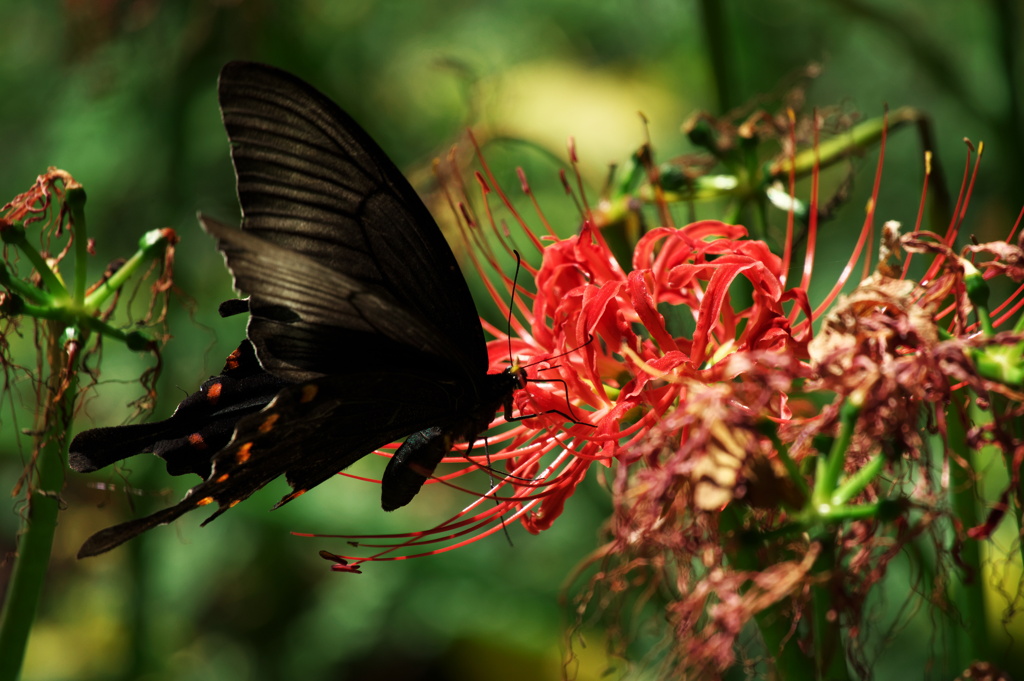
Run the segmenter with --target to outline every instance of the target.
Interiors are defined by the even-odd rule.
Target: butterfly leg
[[[515,422],[527,420],[550,414],[557,414],[561,416],[568,422],[579,425],[585,425],[593,427],[593,425],[579,420],[560,410],[554,409],[532,414],[522,414],[519,416],[513,416],[511,401],[505,405],[504,417],[507,422]]]

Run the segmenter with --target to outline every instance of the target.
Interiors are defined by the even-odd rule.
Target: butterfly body
[[[515,390],[524,387],[527,380],[525,370],[518,368],[511,368],[499,374],[487,374],[482,386],[488,391],[484,394],[476,396],[467,409],[457,411],[455,419],[443,425],[435,425],[409,435],[390,460],[382,479],[382,506],[387,512],[396,509],[409,503],[455,442],[462,441],[470,443],[470,449],[480,434],[488,428],[495,412],[500,408],[504,409],[505,418],[512,420],[511,396]]]
[[[237,289],[247,295],[247,337],[256,361],[249,367],[265,391],[241,404],[230,440],[209,454],[208,476],[174,507],[98,532],[83,546],[79,556],[100,554],[158,524],[169,522],[190,510],[216,502],[220,506],[207,522],[282,474],[294,490],[279,503],[286,502],[327,479],[365,455],[392,442],[407,438],[383,477],[382,503],[387,510],[406,504],[455,441],[475,442],[501,408],[510,417],[513,392],[527,382],[522,368],[490,374],[483,332],[470,292],[444,236],[413,189],[371,138],[331,100],[291,74],[260,64],[233,62],[223,68],[219,85],[221,111],[231,145],[243,218],[240,230],[200,215],[201,226],[216,239]],[[72,463],[87,471],[146,449],[106,455],[99,450],[117,434],[117,428],[83,432],[72,445]],[[198,422],[179,420],[172,430],[178,436]],[[202,400],[211,417],[227,412]],[[192,462],[192,473],[204,470]]]

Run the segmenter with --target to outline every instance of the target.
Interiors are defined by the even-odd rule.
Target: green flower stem
[[[723,112],[731,110],[740,103],[737,93],[739,80],[736,75],[736,64],[739,51],[733,40],[738,32],[729,25],[728,8],[715,0],[702,0],[699,4],[701,23],[706,42],[706,50],[714,79],[718,110]]]
[[[86,194],[83,188],[79,186],[65,190],[65,204],[69,210],[73,227],[75,252],[75,277],[73,295],[75,301],[80,302],[84,300],[87,286],[88,234],[84,210],[84,205],[86,201]]]
[[[755,207],[754,216],[756,220],[756,234],[761,235],[761,238],[766,238],[769,232],[770,218],[769,220],[768,210],[770,203],[764,195],[759,195],[755,201]]]
[[[162,255],[169,242],[168,231],[158,229],[147,232],[139,241],[139,250],[130,258],[106,281],[99,285],[90,295],[85,298],[84,306],[87,312],[92,312],[99,308],[107,299],[121,288],[124,284],[143,264]]]
[[[64,326],[90,330],[125,343],[131,350],[143,350],[151,346],[154,341],[143,333],[136,331],[127,332],[112,326],[95,316],[97,309],[147,263],[162,256],[170,241],[170,234],[165,230],[151,230],[139,240],[139,250],[113,275],[81,302],[69,300],[62,284],[64,303],[46,295],[41,291],[11,277],[6,267],[0,266],[0,284],[33,303],[22,303],[17,310],[18,314],[58,322]],[[84,226],[84,216],[79,205],[71,211],[77,227]],[[12,242],[32,257],[31,253],[39,254],[22,238]],[[76,268],[76,292],[78,288],[79,273],[85,271],[84,263]],[[48,272],[53,281],[59,282],[55,274],[46,266],[44,273]],[[75,233],[78,244],[83,242],[82,233]],[[81,287],[83,297],[85,288],[84,282]]]
[[[983,377],[1016,387],[1024,386],[1024,359],[1022,355],[1024,344],[1019,343],[1012,345],[996,345],[973,351],[971,357],[979,374]],[[989,337],[995,334],[989,309],[990,289],[981,272],[969,260],[961,259],[965,274],[964,278],[966,291],[972,304],[980,326],[984,335]],[[1014,465],[1012,451],[1005,456],[1007,472],[1012,472]],[[991,413],[1003,413],[999,407],[1004,401],[1004,397],[996,395],[994,403],[996,408]],[[1019,333],[1024,323],[1024,316],[1020,316],[1015,326],[1015,331]],[[1016,521],[1021,528],[1021,512],[1018,505],[1014,505],[1016,509]],[[965,499],[964,504],[965,513],[968,509],[976,514],[977,509],[972,503],[969,508]],[[978,543],[968,538],[968,542],[976,552]],[[1020,482],[1017,492],[1019,499],[1024,482]],[[968,526],[975,526],[978,522],[976,516]],[[959,466],[954,466],[954,472],[961,472]],[[967,458],[972,453],[966,452],[961,455]],[[1020,424],[1015,422],[1016,430],[1020,431]],[[1024,545],[1019,550],[1024,556]],[[971,408],[966,404],[962,404],[965,409]],[[965,484],[971,485],[972,481],[968,480]]]
[[[1024,527],[1024,510],[1019,503],[1013,503],[1011,507],[1018,529]],[[1016,419],[1010,426],[1014,436],[1019,441],[1024,434],[1024,424],[1020,419]],[[1014,469],[1014,452],[1008,451],[1004,453],[1004,459],[1007,471],[1011,473]],[[1016,491],[1017,499],[1024,499],[1024,475],[1022,475],[1018,481],[1018,485]],[[1003,396],[997,396],[994,401],[1000,412],[1005,413],[1005,406],[1007,399]],[[1024,543],[1020,542],[1016,542],[1018,552],[1023,565],[1024,563]]]
[[[818,512],[825,512],[831,503],[844,467],[846,452],[852,440],[857,420],[860,415],[863,397],[852,393],[845,401],[840,409],[840,431],[827,456],[818,456],[812,503]]]
[[[741,196],[747,190],[742,187],[736,176],[727,174],[711,175],[702,176],[697,178],[678,178],[668,172],[662,179],[662,196],[666,202],[672,203],[707,200]],[[638,192],[641,199],[647,202],[654,202],[658,199],[654,191],[649,185],[644,185]]]
[[[979,374],[986,378],[998,381],[1011,386],[1024,386],[1024,361],[1022,361],[1022,343],[1008,346],[993,346],[973,351],[971,355]],[[969,261],[960,259],[965,271],[964,279],[966,291],[971,302],[983,333],[987,338],[996,334],[992,323],[989,308],[990,289],[981,272]],[[1020,331],[1020,327],[1024,320],[1023,316],[1018,319],[1016,331]]]
[[[742,222],[744,204],[740,201],[733,203],[723,210],[724,216],[724,222],[731,224],[738,224]]]
[[[755,614],[754,618],[763,639],[769,658],[774,661],[775,669],[771,678],[777,681],[801,681],[814,679],[811,662],[801,651],[792,630],[792,618],[777,604]],[[758,546],[743,541],[743,522],[734,505],[729,504],[719,515],[719,528],[725,542],[725,548],[730,562],[736,569],[752,572],[762,569],[756,554]],[[750,587],[744,586],[741,590],[745,591]]]
[[[0,262],[0,285],[24,299],[39,305],[50,306],[54,305],[54,299],[44,290],[30,285],[17,278],[11,276],[11,273],[5,263]]]
[[[99,285],[94,292],[85,298],[85,262],[76,267],[75,280],[76,295],[80,289],[82,297],[71,300],[59,277],[44,261],[37,250],[28,243],[24,236],[24,230],[15,229],[4,231],[4,239],[21,250],[34,265],[49,289],[58,292],[55,297],[12,277],[7,267],[0,263],[0,285],[30,302],[20,302],[16,310],[17,314],[48,320],[69,327],[90,330],[125,343],[132,350],[144,350],[153,344],[152,339],[138,331],[126,332],[110,325],[94,316],[99,307],[145,264],[162,256],[173,233],[168,230],[151,230],[140,239],[138,251],[106,281]],[[84,190],[69,191],[69,204],[76,228],[83,229],[75,237],[78,245],[84,244]]]
[[[148,261],[159,259],[173,237],[172,230],[153,230],[142,237],[139,250],[131,259],[91,295],[87,296],[87,236],[84,212],[85,192],[77,185],[66,191],[66,202],[74,232],[76,258],[73,296],[69,293],[60,276],[28,241],[21,226],[6,227],[2,233],[3,240],[17,248],[36,269],[45,289],[41,290],[14,278],[7,267],[0,263],[0,284],[16,295],[4,311],[43,320],[47,373],[40,398],[32,469],[27,477],[27,491],[21,530],[11,578],[0,616],[0,681],[14,681],[18,678],[47,572],[60,504],[68,442],[78,385],[78,368],[82,349],[93,332],[116,338],[135,351],[152,347],[152,341],[143,334],[116,329],[94,315],[102,304]]]
[[[983,591],[983,578],[980,545],[978,541],[968,538],[963,541],[960,553],[961,564],[967,574],[950,586],[951,598],[966,625],[963,629],[955,629],[957,658],[954,668],[964,669],[974,660],[989,660],[988,640]],[[965,529],[977,526],[979,522],[974,471],[969,468],[973,466],[973,453],[967,445],[965,426],[959,414],[968,415],[969,397],[965,391],[956,391],[947,419],[948,441],[951,450],[957,454],[949,460],[950,474],[950,494],[954,514]]]
[[[792,167],[798,177],[809,175],[815,166],[824,169],[855,154],[862,154],[881,140],[883,133],[890,132],[911,123],[920,123],[925,117],[913,107],[902,107],[888,113],[886,116],[872,118],[855,125],[843,134],[821,141],[816,147],[803,150],[792,157],[780,158],[766,168],[766,176],[773,178],[787,178]]]
[[[81,328],[90,330],[125,343],[132,350],[143,350],[154,342],[146,335],[137,331],[127,332],[112,326],[97,318],[66,307],[52,307],[23,304],[19,311],[22,315],[58,322],[64,326]]]
[[[612,189],[610,199],[616,201],[623,199],[629,200],[647,178],[645,163],[650,161],[650,149],[645,145],[631,155],[624,172],[617,173],[618,179]]]
[[[14,681],[18,678],[30,632],[35,616],[51,552],[64,480],[64,464],[77,387],[78,352],[66,353],[64,327],[56,321],[47,324],[47,355],[49,374],[43,398],[44,404],[36,438],[38,456],[33,463],[35,469],[31,481],[12,573],[0,619],[0,681]]]
[[[1013,332],[1018,333],[1024,332],[1024,315],[1019,315],[1013,327]]]
[[[803,499],[809,499],[811,494],[805,478],[795,461],[790,457],[788,448],[781,440],[778,436],[777,428],[774,423],[768,422],[759,430],[769,438],[779,460],[783,465],[788,475],[790,481],[797,486]]]
[[[20,225],[12,225],[3,231],[3,241],[15,246],[25,255],[31,265],[39,275],[46,290],[57,300],[69,297],[68,292],[64,284],[35,247],[31,245],[26,237],[25,229]]]
[[[995,331],[987,305],[975,305],[975,311],[980,325],[985,336],[991,336],[995,334]],[[986,284],[986,289],[988,288]]]
[[[885,459],[880,455],[876,455],[865,465],[837,487],[830,500],[834,507],[845,504],[855,497],[869,485],[881,472],[884,467]]]
[[[813,639],[817,672],[817,678],[826,681],[845,681],[850,678],[841,636],[841,628],[838,616],[832,605],[832,592],[826,583],[817,583],[812,587],[813,625],[814,634]],[[834,546],[830,538],[818,538],[822,551],[815,563],[813,572],[817,574],[826,574],[834,568],[835,564]]]
[[[960,259],[960,263],[964,268],[964,282],[967,295],[974,308],[980,325],[985,336],[991,336],[995,334],[988,308],[990,289],[981,272],[969,261],[965,259]]]
[[[852,505],[832,505],[823,510],[816,513],[815,520],[819,523],[834,523],[875,518],[879,517],[881,509],[881,502],[873,502],[864,504]]]
[[[1024,348],[1020,343],[1009,346],[991,346],[971,352],[971,358],[979,375],[983,377],[1011,386],[1018,387],[1024,386],[1024,360],[1022,360],[1022,352]]]

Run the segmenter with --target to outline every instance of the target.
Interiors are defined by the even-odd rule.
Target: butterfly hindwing
[[[241,416],[263,409],[287,383],[264,371],[259,365],[249,341],[244,341],[230,356],[220,375],[211,378],[180,403],[170,418],[157,422],[91,429],[77,435],[69,446],[69,466],[79,472],[92,472],[144,451],[152,452],[166,461],[168,474],[175,475],[194,473],[206,478],[210,473],[212,456],[230,440],[236,423]]]
[[[179,503],[143,518],[135,519],[97,533],[80,549],[79,558],[103,553],[157,525],[170,522],[191,510],[213,504],[219,506],[204,524],[278,477],[285,476],[293,492],[282,499],[279,505],[323,482],[372,451],[408,434],[449,419],[462,408],[463,395],[452,391],[452,385],[423,376],[411,376],[387,371],[375,372],[350,375],[343,381],[331,376],[296,384],[281,390],[265,408],[238,421],[231,442],[213,456],[211,473],[204,481],[193,487]],[[422,400],[402,396],[403,387]],[[372,429],[359,426],[373,423]]]

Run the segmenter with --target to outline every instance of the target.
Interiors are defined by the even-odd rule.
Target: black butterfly
[[[157,525],[166,523],[197,507],[216,502],[220,506],[207,522],[283,473],[293,489],[278,506],[312,488],[379,447],[406,437],[383,477],[382,504],[387,511],[407,504],[455,441],[474,441],[501,407],[511,419],[512,393],[526,384],[526,371],[518,367],[490,375],[484,336],[471,295],[449,245],[419,197],[375,142],[336,104],[302,80],[275,67],[234,61],[222,68],[218,97],[231,148],[243,217],[241,231],[200,215],[203,228],[216,238],[237,288],[248,295],[247,337],[222,372],[181,404],[171,418],[160,423],[91,430],[77,436],[71,446],[70,463],[78,471],[89,471],[146,450],[164,456],[170,473],[196,472],[205,477],[179,504],[96,533],[82,546],[79,557],[100,554]],[[221,307],[224,314],[236,313],[245,300]]]

